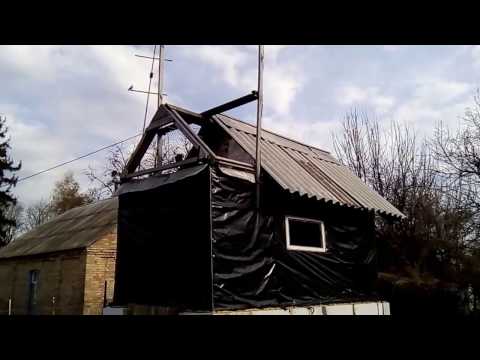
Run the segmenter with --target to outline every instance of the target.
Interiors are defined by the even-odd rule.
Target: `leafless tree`
[[[54,212],[52,208],[51,203],[43,199],[36,202],[26,208],[23,215],[22,220],[22,225],[20,228],[20,232],[26,232],[31,230],[48,221],[54,217]]]
[[[476,231],[476,237],[480,237],[480,93],[478,90],[474,100],[474,106],[467,109],[461,123],[461,127],[453,132],[442,122],[437,125],[432,142],[434,155],[441,165],[439,171],[446,180],[447,188],[450,189],[450,194],[462,200],[463,207],[470,209],[475,213],[473,226]]]
[[[453,196],[445,197],[445,189],[448,185],[439,171],[439,164],[431,153],[429,143],[424,139],[419,140],[413,130],[406,125],[398,122],[391,122],[389,126],[383,128],[378,120],[369,118],[366,114],[353,110],[346,115],[341,133],[333,136],[334,149],[339,159],[368,184],[407,216],[405,220],[398,222],[391,222],[383,218],[377,218],[378,236],[385,251],[382,256],[383,266],[418,277],[450,271],[453,264],[458,262],[466,247],[468,235],[468,224],[472,213],[463,207],[460,198]]]
[[[133,150],[121,145],[119,145],[109,151],[102,168],[98,169],[89,166],[85,173],[89,179],[95,186],[89,190],[90,195],[96,199],[100,199],[107,198],[113,195],[119,182],[119,176],[123,171],[131,155]],[[162,137],[161,146],[161,151],[157,151],[158,143],[156,137],[152,142],[146,152],[139,166],[138,170],[150,169],[158,166],[176,162],[176,157],[181,154],[183,158],[188,154],[192,146],[189,140],[178,130],[174,130]],[[168,171],[176,171],[172,169]]]
[[[101,169],[96,169],[91,166],[89,166],[85,173],[89,180],[96,185],[94,188],[89,189],[91,196],[98,200],[99,199],[107,198],[112,196],[116,189],[116,185],[119,181],[118,177],[122,172],[127,163],[130,154],[123,145],[118,145],[110,150]]]

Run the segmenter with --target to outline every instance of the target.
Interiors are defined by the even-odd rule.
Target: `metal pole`
[[[165,46],[163,45],[159,45],[159,63],[158,84],[158,107],[160,107],[160,105],[164,103],[163,93],[164,91],[164,72],[165,50]]]
[[[9,298],[8,303],[8,315],[11,315],[12,311],[12,300],[13,299]]]
[[[154,61],[155,56],[156,52],[156,46],[155,44],[154,49],[153,59],[152,61],[151,70],[149,74],[149,84],[147,94],[146,106],[145,111],[143,127],[143,133],[145,132],[146,122],[146,120],[148,112],[148,108],[150,92],[153,75]]]
[[[260,183],[261,161],[261,132],[262,128],[261,126],[263,107],[263,71],[264,49],[264,45],[259,45],[258,52],[258,89],[257,112],[257,126],[256,149],[256,171],[255,175],[256,181],[256,202],[257,212],[260,208]]]
[[[158,82],[158,109],[164,102],[163,92],[164,90],[164,72],[165,50],[165,45],[159,45],[159,59]],[[162,157],[162,139],[157,134],[157,146],[156,161],[156,166],[161,165]]]

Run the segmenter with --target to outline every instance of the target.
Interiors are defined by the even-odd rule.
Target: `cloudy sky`
[[[385,122],[395,119],[411,123],[419,134],[428,135],[437,121],[442,120],[454,127],[467,106],[471,106],[476,88],[480,86],[480,46],[265,46],[264,123],[266,128],[331,151],[331,136],[348,110],[356,106]],[[133,55],[152,55],[153,46],[0,46],[0,114],[6,117],[10,132],[13,157],[24,165],[18,176],[23,177],[141,132],[146,99],[145,95],[126,91],[130,85],[143,90],[147,88],[150,62]],[[174,61],[166,63],[165,89],[168,102],[199,112],[248,93],[256,88],[257,46],[171,46],[166,46],[166,56]],[[15,191],[21,202],[27,204],[48,196],[54,183],[68,170],[72,170],[84,189],[90,185],[83,171],[90,165],[98,168],[107,153],[103,152],[61,168],[19,183]],[[252,123],[255,119],[255,104],[251,103],[230,113]],[[155,100],[152,107],[149,116],[153,114]]]

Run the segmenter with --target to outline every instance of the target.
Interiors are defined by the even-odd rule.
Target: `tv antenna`
[[[134,86],[132,85],[128,88],[128,92],[129,91],[140,93],[147,94],[146,106],[145,111],[143,125],[143,132],[145,131],[148,108],[150,95],[157,95],[157,109],[162,104],[166,103],[165,98],[167,95],[164,91],[164,65],[166,61],[169,62],[173,61],[173,60],[165,58],[165,45],[154,45],[153,52],[153,56],[147,56],[143,55],[135,54],[135,56],[143,59],[147,59],[151,60],[151,67],[149,75],[149,83],[147,91],[134,89]],[[154,74],[155,61],[158,61],[158,87],[157,92],[151,92],[152,81]],[[158,56],[157,53],[157,47],[158,49]]]
[[[148,111],[149,99],[150,95],[157,95],[157,108],[161,108],[159,107],[166,102],[165,98],[167,95],[164,91],[164,65],[166,61],[170,62],[174,60],[165,58],[165,45],[154,45],[153,53],[152,57],[141,55],[135,54],[136,57],[148,59],[152,61],[151,65],[151,69],[149,75],[149,83],[147,91],[139,90],[134,89],[132,84],[128,90],[130,91],[147,94],[146,106],[144,115],[143,128],[142,132],[145,132],[146,123]],[[157,135],[157,141],[155,155],[155,166],[158,166],[161,161],[162,157],[162,139]],[[158,60],[158,88],[156,93],[151,91],[152,80],[154,74],[153,72],[156,60]],[[157,51],[158,46],[158,57],[156,57]]]

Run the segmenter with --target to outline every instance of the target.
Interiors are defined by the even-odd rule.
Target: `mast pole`
[[[258,85],[257,116],[256,156],[255,160],[256,166],[255,176],[256,184],[256,205],[258,211],[260,208],[260,186],[261,164],[261,148],[262,126],[263,100],[263,73],[264,51],[264,46],[259,44],[258,51]]]

